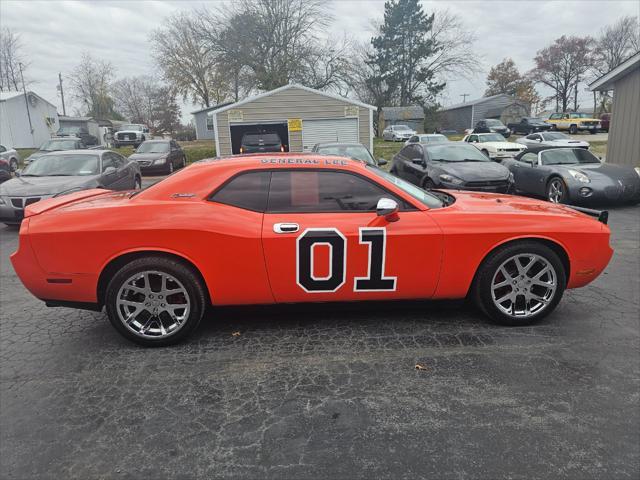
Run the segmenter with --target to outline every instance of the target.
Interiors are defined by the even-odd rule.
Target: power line
[[[470,96],[470,94],[464,93],[466,94],[462,94],[459,96],[463,97],[463,103],[466,103],[466,97]]]

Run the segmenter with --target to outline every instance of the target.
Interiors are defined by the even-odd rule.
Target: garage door
[[[326,142],[336,142],[359,143],[358,128],[358,120],[355,118],[341,118],[342,119],[306,120],[303,121],[303,147],[304,151],[310,151],[315,144]]]

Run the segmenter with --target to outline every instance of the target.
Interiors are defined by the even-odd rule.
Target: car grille
[[[586,126],[593,126],[598,125],[599,122],[595,121],[583,121],[582,124]]]
[[[119,140],[136,140],[136,134],[132,133],[117,133],[115,137]]]
[[[152,162],[147,160],[140,160],[136,163],[138,163],[138,165],[142,167],[149,166],[153,163]]]
[[[474,188],[491,187],[507,187],[509,181],[505,180],[489,180],[487,181],[470,181],[465,184],[466,187]]]
[[[31,197],[27,198],[11,198],[11,203],[13,207],[22,209],[23,208],[31,204],[38,202],[42,198],[38,197]]]
[[[506,149],[502,149],[502,151],[507,152],[519,152],[522,150],[519,148],[504,148]]]

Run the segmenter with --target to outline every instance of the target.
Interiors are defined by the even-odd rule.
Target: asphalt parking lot
[[[540,325],[520,329],[492,326],[462,302],[425,302],[219,309],[210,313],[189,343],[166,349],[143,349],[126,342],[111,327],[104,314],[46,307],[23,288],[7,258],[17,245],[17,231],[0,226],[0,416],[1,476],[8,479],[321,478],[435,478],[439,479],[494,478],[637,478],[640,470],[640,207],[611,209],[612,245],[617,252],[605,273],[588,288],[568,292],[557,310]]]

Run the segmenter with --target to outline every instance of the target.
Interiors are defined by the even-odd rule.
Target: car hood
[[[500,180],[508,178],[510,173],[506,167],[496,162],[486,161],[488,162],[434,162],[443,172],[457,177],[465,181],[477,181]]]
[[[142,160],[146,161],[159,159],[167,157],[168,153],[164,152],[165,153],[135,153],[130,156],[129,155],[129,160],[136,161],[142,161]]]
[[[558,146],[576,147],[577,146],[581,147],[585,146],[589,146],[589,143],[585,141],[575,140],[548,140],[543,142],[541,142],[547,145]]]
[[[97,185],[97,176],[45,176],[43,177],[19,177],[12,179],[0,184],[0,195],[13,196],[35,196],[54,195],[72,189],[80,187],[91,187]]]
[[[478,148],[482,149],[484,145],[485,146],[498,149],[504,149],[515,148],[524,149],[525,147],[519,143],[507,142],[484,142],[482,143],[477,143]]]
[[[582,172],[586,174],[590,178],[592,182],[599,179],[609,179],[614,181],[625,180],[632,182],[640,182],[640,177],[632,167],[603,163],[595,164],[561,165],[554,165],[558,170],[566,172],[570,169]]]
[[[47,154],[52,152],[50,151],[44,151],[38,150],[26,158],[26,160],[31,161],[41,157]]]

